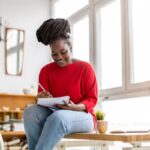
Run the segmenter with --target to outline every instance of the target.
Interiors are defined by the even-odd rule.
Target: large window
[[[87,61],[91,62],[95,68],[100,92],[102,97],[108,97],[109,99],[113,99],[133,96],[137,96],[147,95],[150,87],[150,72],[149,68],[150,60],[149,58],[150,54],[149,48],[150,49],[149,39],[150,31],[150,22],[148,18],[150,18],[150,2],[147,0],[78,0],[74,1],[66,0],[51,0],[52,17],[58,18],[63,17],[68,19],[71,25],[73,49],[72,53],[74,57]]]

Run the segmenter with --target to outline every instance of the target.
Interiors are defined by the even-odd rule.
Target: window
[[[130,59],[131,57],[131,83],[137,83],[146,81],[150,80],[150,69],[147,68],[149,68],[150,60],[150,46],[149,42],[150,34],[150,20],[147,18],[150,18],[150,1],[146,0],[131,0],[129,4],[130,4],[131,14],[130,16],[131,20],[130,24],[131,30],[131,34],[130,32],[131,37],[131,41],[133,41],[130,48],[131,52]]]
[[[85,16],[85,17],[73,24],[73,56],[78,59],[84,60],[88,62],[89,62],[89,22],[88,24],[89,20],[88,16]],[[83,30],[78,30],[81,29]]]
[[[77,11],[79,10],[88,4],[88,0],[74,0],[76,1],[72,0],[74,1],[70,0],[54,0],[52,4],[53,5],[52,9],[53,17],[58,18],[56,17],[63,18],[67,18]]]
[[[56,18],[67,18],[69,21],[71,26],[72,38],[72,53],[73,57],[79,59],[84,60],[89,62],[90,53],[89,48],[89,15],[87,5],[88,7],[89,1],[90,0],[77,0],[73,1],[67,0],[52,0],[52,16]],[[63,7],[66,6],[68,7]]]
[[[97,51],[99,51],[99,57],[100,61],[98,65],[99,66],[98,69],[101,69],[100,74],[96,75],[102,77],[98,80],[102,81],[99,83],[99,87],[101,87],[101,89],[106,89],[111,88],[118,87],[122,86],[122,58],[121,39],[121,25],[120,6],[120,1],[118,0],[103,7],[98,8],[97,13],[97,24],[100,25],[96,28],[100,28],[99,29],[97,33],[99,37],[97,40],[96,38],[98,45],[99,43]]]
[[[149,40],[150,30],[150,22],[148,18],[150,18],[150,2],[147,0],[81,0],[74,1],[66,0],[52,0],[52,17],[64,17],[68,19],[71,25],[72,34],[73,52],[73,57],[88,61],[93,64],[96,74],[98,82],[100,92],[100,98],[105,97],[108,99],[120,99],[143,96],[147,96],[149,94],[150,84],[150,72],[149,68],[150,60],[149,58],[150,54],[149,50],[150,48]]]
[[[105,111],[106,115],[106,120],[110,121],[109,122],[109,130],[145,130],[149,130],[150,124],[150,122],[148,118],[148,114],[150,113],[149,105],[150,107],[150,97],[141,97],[139,98],[130,98],[122,100],[112,101],[107,101],[103,102],[103,110]]]
[[[52,0],[52,17],[64,17],[68,19],[71,24],[72,32],[73,56],[80,59],[91,62],[94,66],[99,86],[100,100],[104,99],[103,103],[99,102],[97,106],[102,108],[106,114],[106,118],[109,122],[109,130],[134,130],[149,130],[150,122],[148,119],[150,100],[149,94],[150,92],[150,71],[149,67],[150,61],[150,44],[149,40],[150,30],[150,0],[88,0],[90,1],[82,0],[73,1],[69,0]],[[69,7],[63,7],[67,5]]]

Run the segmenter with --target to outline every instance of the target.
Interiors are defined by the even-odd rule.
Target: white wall
[[[22,89],[25,88],[29,88],[32,84],[37,85],[38,78],[38,74],[40,70],[40,69],[44,64],[48,63],[50,59],[49,49],[48,45],[47,47],[42,44],[37,42],[36,35],[35,36],[36,30],[39,26],[40,26],[42,22],[50,17],[50,4],[49,0],[0,0],[0,16],[2,16],[3,21],[7,21],[9,24],[7,26],[26,30],[25,31],[25,38],[24,57],[23,68],[23,72],[22,76],[14,76],[6,75],[5,72],[4,64],[5,60],[4,42],[0,42],[0,93],[4,92],[11,93],[22,93]],[[4,39],[4,29],[2,34]]]

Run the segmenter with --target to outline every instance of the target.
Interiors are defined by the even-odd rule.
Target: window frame
[[[120,0],[121,16],[121,37],[122,37],[121,41],[122,47],[122,86],[103,90],[99,89],[99,97],[104,100],[107,99],[112,100],[128,98],[135,97],[144,96],[148,96],[150,92],[150,81],[147,81],[139,83],[130,83],[131,77],[131,68],[130,66],[132,62],[131,61],[130,56],[131,58],[132,42],[132,27],[130,14],[131,14],[130,0]],[[89,44],[89,52],[90,56],[89,60],[93,65],[95,69],[95,72],[98,73],[97,71],[99,66],[98,63],[98,59],[100,54],[98,52],[98,43],[96,39],[99,38],[97,34],[98,26],[101,25],[97,23],[97,15],[96,10],[101,7],[102,7],[111,3],[116,0],[89,0],[89,4],[73,14],[71,16],[67,18],[69,21],[72,29],[73,24],[84,16],[87,15],[89,16],[89,31],[90,35]],[[59,1],[57,0],[50,0],[51,2],[51,17],[53,17],[52,6],[54,2]]]

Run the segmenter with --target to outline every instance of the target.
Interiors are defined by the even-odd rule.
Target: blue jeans
[[[28,142],[29,150],[52,150],[55,146],[64,136],[65,135],[78,132],[89,132],[94,128],[94,124],[92,115],[90,113],[79,111],[63,110],[61,109],[54,111],[48,108],[36,105],[33,105],[33,106],[26,108],[24,112],[24,125],[27,138]]]

